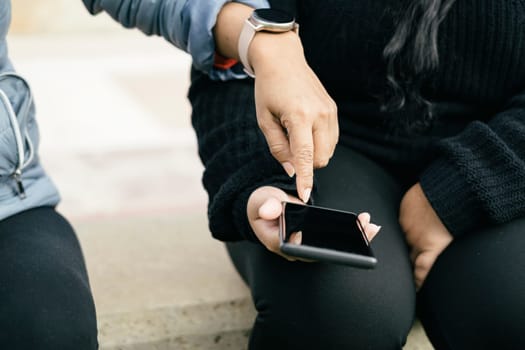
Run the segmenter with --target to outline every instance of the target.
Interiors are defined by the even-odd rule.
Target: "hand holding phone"
[[[362,268],[372,268],[376,266],[377,261],[370,247],[368,240],[356,214],[349,212],[313,206],[284,202],[279,224],[280,249],[283,254],[297,258],[342,264]],[[301,231],[301,243],[291,241],[292,234]]]

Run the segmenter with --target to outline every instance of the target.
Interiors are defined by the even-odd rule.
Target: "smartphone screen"
[[[285,202],[283,206],[283,214],[281,218],[281,250],[285,253],[295,256],[317,260],[321,260],[352,265],[362,267],[372,267],[376,265],[376,260],[370,248],[369,243],[362,229],[356,214],[337,210]],[[301,244],[290,243],[290,234],[301,231],[302,235]]]

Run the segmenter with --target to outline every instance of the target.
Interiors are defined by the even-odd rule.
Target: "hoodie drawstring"
[[[8,72],[0,74],[0,81],[6,78],[11,77],[19,79],[26,85],[29,96],[24,102],[20,110],[19,116],[17,116],[11,103],[6,93],[0,88],[0,98],[5,106],[6,108],[13,131],[15,137],[18,159],[16,167],[14,171],[11,175],[15,182],[19,197],[22,199],[26,198],[25,190],[22,181],[22,170],[33,160],[34,154],[34,148],[26,127],[22,132],[20,125],[25,125],[26,119],[29,113],[30,107],[32,103],[32,94],[29,85],[25,79],[15,73]],[[27,144],[29,154],[26,160],[24,144]]]

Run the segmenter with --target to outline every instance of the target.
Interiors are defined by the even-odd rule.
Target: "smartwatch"
[[[279,10],[267,8],[254,10],[249,18],[245,20],[242,30],[239,37],[238,46],[238,53],[241,61],[244,67],[244,72],[254,79],[255,75],[253,69],[248,60],[248,50],[252,40],[256,33],[256,32],[263,31],[275,33],[282,33],[290,31],[298,32],[298,25],[295,21],[294,17],[286,12]]]

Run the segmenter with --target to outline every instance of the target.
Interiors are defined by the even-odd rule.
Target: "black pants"
[[[23,212],[0,222],[0,349],[80,349],[97,349],[97,330],[95,310],[82,253],[77,238],[69,223],[52,208],[44,207]]]
[[[416,295],[408,252],[398,221],[399,204],[405,188],[382,168],[347,148],[339,147],[328,167],[317,172],[318,188],[315,198],[316,204],[356,212],[367,211],[371,213],[373,222],[382,225],[382,230],[371,243],[379,262],[375,270],[364,270],[322,263],[290,262],[250,242],[228,243],[227,248],[236,267],[251,289],[254,302],[258,313],[250,340],[250,349],[401,349],[414,320],[417,300],[419,316],[432,343],[438,349],[525,349],[525,218],[501,226],[489,228],[455,240],[438,259],[420,292]]]

